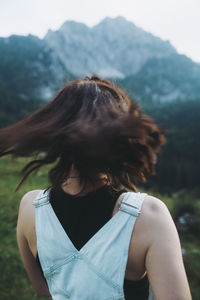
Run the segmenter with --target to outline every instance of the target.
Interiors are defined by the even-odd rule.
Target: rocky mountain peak
[[[127,19],[121,16],[120,16],[113,18],[109,17],[105,17],[101,22],[98,22],[100,23],[96,25],[92,28],[101,27],[111,27],[116,26],[123,27],[127,27],[131,26],[132,27],[136,27],[133,22],[128,21]]]
[[[200,65],[195,63],[190,59],[185,56],[178,54],[175,48],[167,41],[165,41],[149,33],[138,27],[133,23],[120,16],[116,18],[107,17],[98,24],[92,27],[86,25],[79,22],[71,21],[66,21],[58,31],[49,30],[43,40],[31,35],[25,36],[12,36],[8,38],[0,38],[0,48],[2,59],[2,71],[0,75],[8,92],[13,81],[13,83],[16,87],[15,94],[24,99],[29,97],[30,91],[33,97],[48,100],[51,96],[57,90],[69,79],[78,77],[82,77],[96,73],[104,78],[118,79],[122,85],[137,99],[147,102],[152,101],[159,102],[164,102],[176,99],[195,99],[200,93]],[[13,76],[6,77],[7,71],[4,70],[11,68]],[[19,83],[16,85],[16,77]],[[20,76],[16,75],[20,72]]]
[[[77,76],[91,75],[93,73],[108,77],[122,78],[128,75],[138,72],[148,59],[154,57],[165,57],[173,53],[176,53],[176,51],[169,42],[164,41],[143,30],[124,18],[124,17],[119,16],[115,18],[106,17],[98,24],[91,28],[81,23],[73,21],[68,21],[63,24],[60,29],[54,32],[50,30],[45,37],[45,41],[50,48],[52,48],[61,60],[67,69]]]
[[[86,25],[82,23],[71,20],[66,21],[60,28],[59,31],[67,34],[68,33],[73,34],[71,33],[76,34],[78,33],[79,34],[83,32],[85,32],[89,30],[89,27]]]

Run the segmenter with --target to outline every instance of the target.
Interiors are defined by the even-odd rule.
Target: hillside
[[[28,278],[21,260],[16,239],[16,228],[19,203],[23,195],[29,191],[37,189],[45,189],[48,184],[47,176],[50,166],[45,166],[34,175],[31,175],[17,193],[13,193],[19,179],[19,171],[33,158],[25,159],[17,159],[13,160],[9,157],[4,157],[0,159],[0,204],[1,208],[0,213],[0,221],[1,227],[0,236],[1,240],[0,255],[0,267],[1,271],[0,290],[0,299],[5,300],[25,300],[36,299],[37,297]],[[183,258],[193,298],[193,300],[199,300],[200,288],[199,284],[200,272],[200,243],[199,238],[200,228],[199,224],[200,214],[200,206],[199,191],[180,191],[173,194],[169,197],[164,194],[159,194],[151,190],[141,190],[160,199],[165,202],[169,209],[175,222],[180,218],[185,219],[186,221],[185,225],[187,229],[186,231],[179,230],[180,239],[184,252]],[[190,212],[193,210],[192,216],[196,223],[187,223],[187,219],[182,215],[190,206]],[[46,299],[46,297],[41,297],[39,299]]]
[[[52,50],[46,46],[45,42],[32,35],[26,36],[17,36],[13,35],[8,38],[0,38],[0,118],[0,127],[15,121],[38,107],[45,100],[49,100],[54,93],[72,76]]]
[[[126,88],[133,97],[142,102],[147,104],[152,102],[160,103],[164,103],[170,101],[177,100],[189,100],[197,98],[200,98],[200,69],[199,65],[195,63],[185,55],[181,55],[174,53],[167,57],[159,58],[152,58],[147,61],[137,73],[126,77],[125,79],[121,81],[122,86]]]
[[[57,32],[50,29],[43,40],[31,35],[25,36],[11,36],[7,38],[0,38],[0,108],[1,112],[0,119],[0,127],[8,122],[16,120],[13,114],[18,114],[18,119],[39,105],[37,101],[48,101],[67,81],[76,77],[82,77],[96,73],[105,78],[109,78],[120,81],[121,85],[129,90],[131,96],[142,102],[148,103],[157,102],[166,102],[175,100],[189,100],[199,98],[200,92],[200,65],[183,55],[178,54],[176,50],[170,43],[148,33],[122,17],[106,18],[96,25],[90,28],[84,24],[73,21],[66,21]],[[19,115],[19,106],[23,110]]]

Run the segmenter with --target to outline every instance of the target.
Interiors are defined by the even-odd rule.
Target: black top
[[[82,196],[75,196],[67,194],[60,188],[52,188],[50,191],[50,195],[49,199],[54,211],[68,236],[76,248],[80,250],[89,239],[112,217],[112,213],[117,199],[121,193],[126,192],[126,190],[116,191],[108,186],[103,186],[94,191],[90,192],[86,195]],[[144,300],[148,299],[149,291],[149,283],[147,275],[144,278],[138,281],[124,280],[124,291],[126,300]],[[37,260],[39,264],[39,259],[37,254]]]

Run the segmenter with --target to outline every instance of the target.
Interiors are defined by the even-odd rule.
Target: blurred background
[[[131,98],[139,102],[143,111],[151,115],[154,120],[168,130],[167,141],[159,157],[155,175],[138,187],[159,198],[166,203],[172,215],[180,237],[184,262],[192,294],[194,300],[200,299],[200,167],[200,20],[199,16],[200,4],[199,0],[179,0],[175,1],[143,0],[138,1],[126,0],[97,1],[57,0],[0,0],[0,128],[10,125],[27,116],[50,100],[68,81],[96,73],[105,79],[110,79],[127,90]],[[0,222],[1,226],[0,237],[0,300],[28,300],[36,297],[24,271],[16,244],[16,225],[19,202],[25,193],[34,189],[44,189],[47,185],[47,173],[51,166],[45,167],[29,178],[18,192],[14,193],[19,177],[19,172],[30,159],[3,157],[0,161]]]

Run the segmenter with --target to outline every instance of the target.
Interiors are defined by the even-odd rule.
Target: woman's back
[[[49,102],[29,116],[13,125],[0,129],[0,156],[11,154],[15,157],[27,157],[34,156],[34,160],[28,163],[23,169],[21,173],[23,177],[16,190],[20,187],[29,175],[44,165],[53,164],[48,173],[50,184],[47,189],[62,186],[67,182],[66,193],[82,195],[93,190],[102,178],[113,187],[125,188],[131,191],[133,196],[136,192],[136,183],[145,181],[147,177],[155,173],[155,166],[161,147],[165,142],[164,130],[149,117],[142,112],[139,104],[128,96],[126,92],[111,81],[102,79],[95,75],[91,78],[87,77],[70,82]],[[138,280],[143,277],[146,271],[156,299],[163,300],[191,300],[188,284],[183,264],[179,238],[174,224],[167,208],[161,201],[148,195],[142,205],[141,213],[136,219],[134,228],[128,227],[133,234],[130,240],[126,278],[133,280]],[[39,295],[50,295],[46,282],[36,261],[37,245],[35,226],[35,210],[32,204],[39,191],[32,191],[24,196],[20,206],[17,230],[18,242],[24,264],[32,283]],[[45,202],[44,207],[39,204],[36,210],[42,225],[42,210],[48,217],[48,212],[52,211],[47,220],[51,226],[51,217],[62,232],[62,226],[56,221],[49,203]],[[42,235],[46,250],[51,250],[50,245],[54,248],[57,244],[48,244],[48,234],[44,235],[46,228],[44,223],[37,232]],[[125,220],[127,216],[126,211],[117,213],[121,207],[117,202],[113,213]],[[50,226],[54,235],[53,241],[57,239],[55,228]],[[57,257],[57,250],[52,256],[48,259],[52,260]],[[106,267],[106,263],[102,257],[102,267]],[[113,226],[112,231],[119,227]],[[120,236],[126,238],[126,233]],[[73,174],[74,169],[77,174]],[[118,218],[114,216],[114,221]],[[58,242],[63,243],[62,239]],[[119,222],[118,226],[123,224]]]
[[[103,186],[92,192],[87,193],[85,196],[81,196],[71,195],[65,192],[60,188],[50,190],[50,202],[56,214],[66,233],[77,249],[80,250],[96,233],[101,228],[108,222],[112,215],[117,200],[121,194],[126,192],[125,189],[118,191],[107,185],[103,185]],[[133,295],[135,299],[148,299],[148,280],[147,275],[141,279],[142,276],[138,277],[138,273],[134,279],[133,272],[130,271],[130,263],[128,263],[127,269],[125,277],[130,278],[124,280],[124,287],[125,295],[127,300],[132,299]]]
[[[174,224],[167,209],[161,201],[156,198],[147,195],[142,206],[141,213],[136,221],[133,233],[131,238],[126,273],[126,278],[132,280],[139,280],[144,274],[146,270],[156,299],[176,299],[187,300],[191,299],[187,285],[187,280],[185,276],[184,269],[180,255],[179,242]],[[23,199],[21,209],[23,216],[23,226],[32,249],[34,257],[36,257],[37,250],[36,241],[36,235],[34,238],[34,222],[31,226],[30,220],[34,220],[34,211],[32,203],[38,194],[38,191],[32,191]],[[113,215],[118,211],[120,202],[124,193],[118,200],[113,211]],[[26,218],[23,212],[23,207],[26,206]],[[154,247],[155,254],[151,252],[151,247]],[[168,262],[174,260],[174,264]],[[173,281],[171,281],[171,276],[173,277]],[[141,300],[146,298],[137,298]]]

